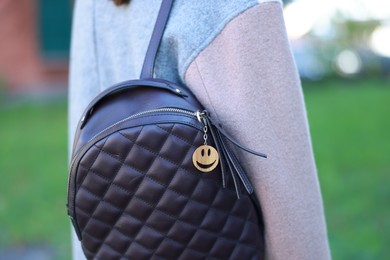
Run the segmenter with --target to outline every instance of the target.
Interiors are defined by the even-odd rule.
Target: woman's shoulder
[[[83,39],[84,45],[77,49],[81,52],[90,51],[96,59],[101,84],[106,86],[125,79],[137,77],[148,45],[160,5],[162,0],[131,0],[129,4],[118,6],[110,0],[76,0],[75,23],[73,27],[73,37]],[[281,0],[200,0],[193,1],[182,0],[175,0],[159,50],[156,62],[156,74],[173,81],[183,80],[185,72],[189,65],[201,51],[205,49],[223,30],[231,21],[253,7],[270,2],[281,2]]]
[[[172,47],[172,41],[180,45],[177,49],[179,60],[179,73],[182,77],[186,69],[193,59],[215,39],[231,21],[253,7],[271,2],[282,3],[281,0],[213,0],[214,1],[204,0],[191,1],[185,0],[175,0],[164,38],[166,38],[165,45],[163,41],[162,49]]]

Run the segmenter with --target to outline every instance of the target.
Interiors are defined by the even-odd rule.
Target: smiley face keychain
[[[209,172],[215,169],[217,166],[219,162],[219,155],[216,149],[213,147],[207,144],[207,133],[208,129],[206,124],[204,124],[204,128],[203,129],[204,133],[203,137],[204,141],[204,144],[197,148],[194,152],[192,157],[193,163],[196,168],[202,172]],[[199,115],[198,118],[199,120]]]

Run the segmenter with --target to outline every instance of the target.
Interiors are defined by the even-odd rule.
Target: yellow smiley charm
[[[215,169],[217,166],[219,162],[219,156],[217,150],[213,147],[205,144],[197,148],[193,154],[192,158],[194,166],[199,170],[203,172],[209,172]]]

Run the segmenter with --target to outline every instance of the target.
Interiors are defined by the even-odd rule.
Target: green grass
[[[0,170],[1,174],[0,189],[0,247],[15,246],[26,244],[52,246],[57,253],[57,258],[70,259],[70,225],[65,211],[66,197],[67,167],[67,155],[66,105],[64,100],[58,103],[44,104],[27,104],[0,108]]]
[[[386,259],[390,254],[390,159],[390,105],[390,83],[379,80],[345,81],[341,80],[329,80],[318,83],[304,82],[304,89],[317,165],[323,194],[333,259]],[[0,108],[0,247],[17,246],[22,244],[49,245],[56,250],[58,258],[70,259],[70,225],[65,211],[67,175],[66,104],[62,102],[42,104],[27,104]]]
[[[387,259],[390,255],[390,150],[390,82],[375,80],[353,81],[333,80],[319,83],[304,83],[305,96],[317,166],[323,194],[328,226],[329,238],[334,259]]]

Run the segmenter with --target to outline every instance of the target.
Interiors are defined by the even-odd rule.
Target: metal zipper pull
[[[193,163],[196,168],[202,172],[209,172],[213,170],[218,166],[219,160],[219,155],[216,149],[213,147],[207,144],[208,134],[207,136],[208,131],[208,127],[207,122],[204,118],[205,114],[203,112],[197,111],[196,116],[198,120],[203,126],[203,130],[204,134],[203,133],[204,144],[197,148],[194,152],[192,157]]]

